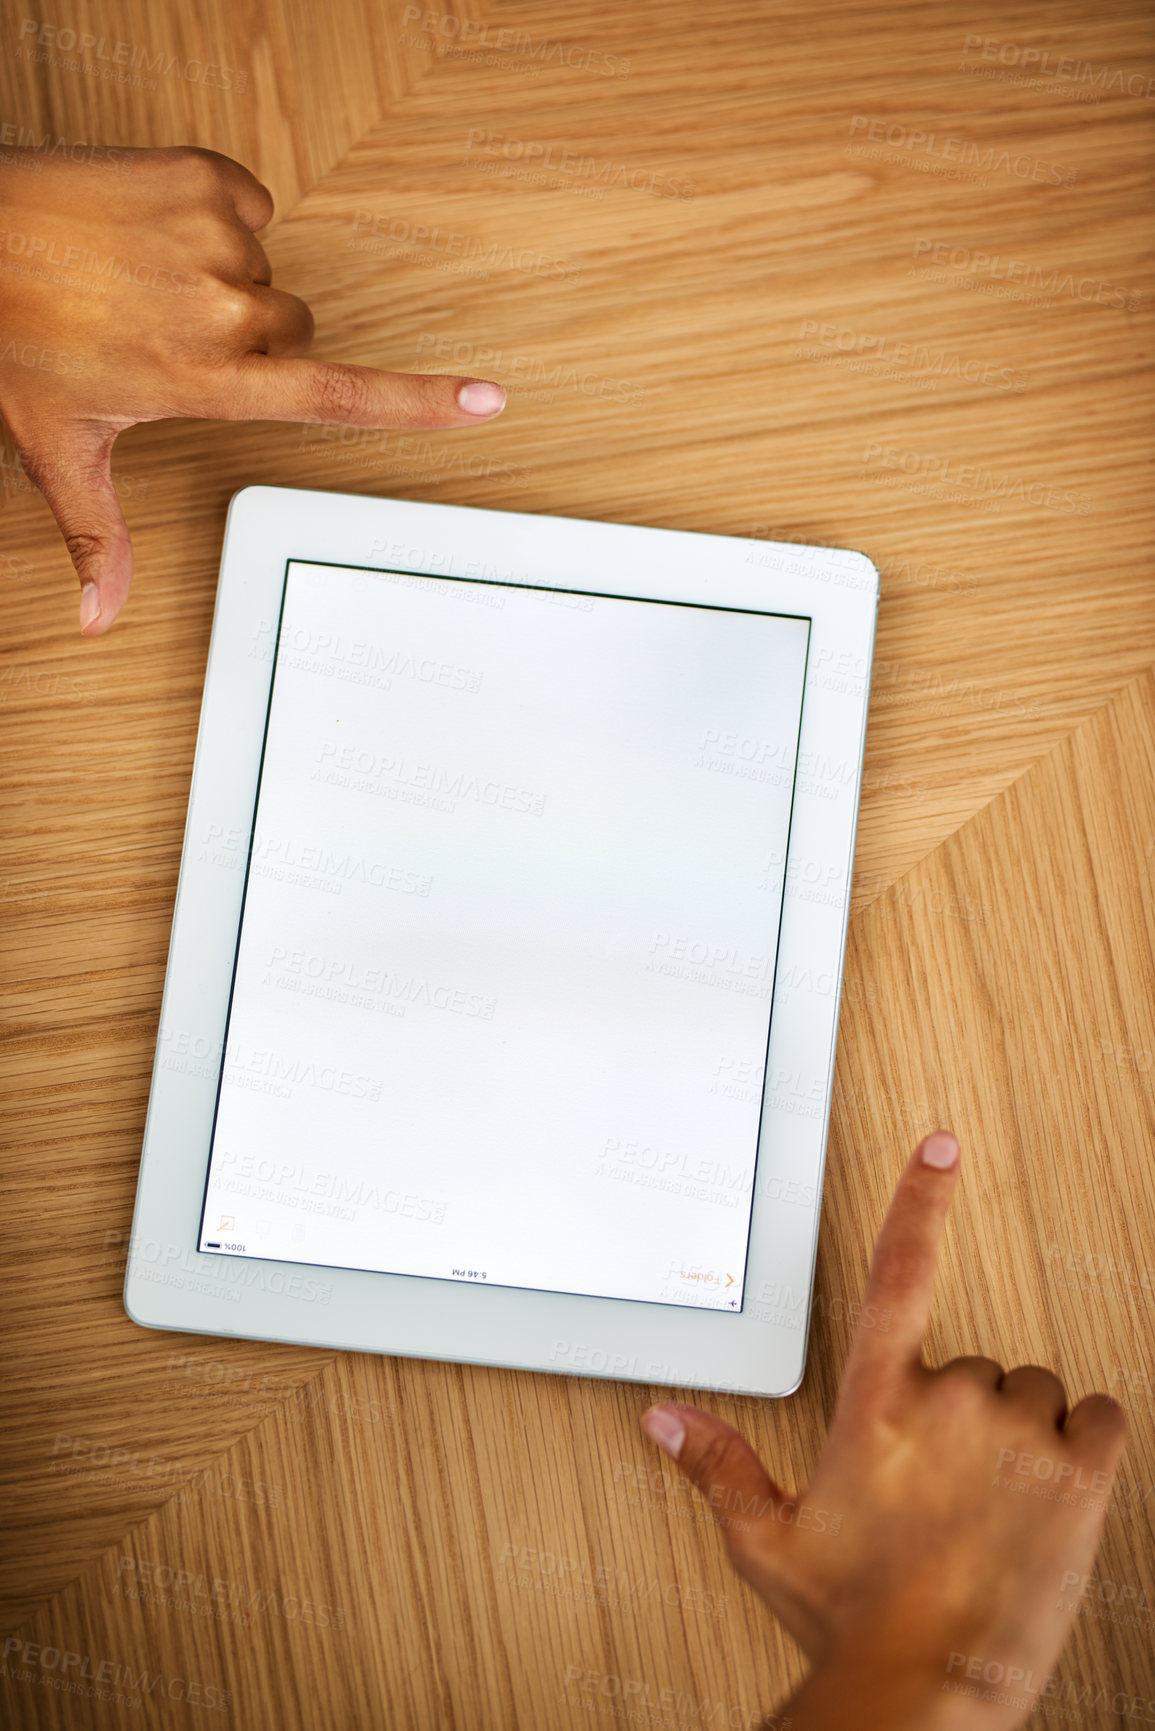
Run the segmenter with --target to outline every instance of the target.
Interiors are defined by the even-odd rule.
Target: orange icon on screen
[[[221,1216],[217,1231],[232,1231],[235,1227],[235,1217],[231,1216]]]

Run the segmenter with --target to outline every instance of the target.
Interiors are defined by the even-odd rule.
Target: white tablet
[[[876,569],[859,553],[403,501],[254,486],[235,495],[229,510],[125,1286],[129,1316],[150,1327],[771,1395],[791,1393],[804,1370],[878,590]]]

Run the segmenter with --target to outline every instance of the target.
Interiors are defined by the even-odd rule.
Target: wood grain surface
[[[321,427],[163,423],[122,435],[114,462],[138,556],[133,596],[107,638],[76,635],[76,580],[48,511],[3,450],[0,885],[3,978],[5,1631],[19,1636],[0,1686],[12,1727],[241,1726],[246,1731],[575,1727],[623,1715],[646,1688],[659,1730],[756,1723],[803,1673],[800,1655],[726,1566],[717,1535],[637,1432],[644,1387],[145,1332],[126,1319],[120,1299],[226,502],[236,487],[259,481],[573,515],[863,549],[882,569],[883,591],[809,1363],[802,1391],[784,1403],[702,1399],[740,1425],[787,1485],[802,1485],[824,1436],[874,1235],[899,1167],[920,1131],[945,1121],[962,1137],[967,1167],[947,1233],[929,1351],[1053,1365],[1074,1397],[1102,1387],[1127,1406],[1133,1432],[1092,1582],[1059,1669],[1063,1722],[1093,1731],[1133,1721],[1155,1691],[1155,1226],[1152,864],[1155,859],[1155,613],[1150,561],[1151,138],[1155,21],[1139,0],[931,4],[510,0],[491,6],[145,0],[25,0],[0,18],[0,124],[111,144],[201,143],[242,159],[272,187],[279,209],[266,241],[278,283],[311,301],[320,355],[409,370],[475,372],[510,385],[501,420],[460,434],[336,436]],[[68,31],[128,42],[153,72],[119,84],[60,50]],[[61,1653],[84,1655],[118,1701],[64,1691]]]

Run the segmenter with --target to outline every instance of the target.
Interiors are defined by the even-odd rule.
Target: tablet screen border
[[[125,1310],[142,1326],[767,1396],[793,1393],[804,1372],[878,596],[878,572],[865,556],[836,549],[262,485],[241,490],[229,507],[125,1283]],[[586,1296],[207,1254],[196,1249],[211,1130],[273,669],[271,620],[279,618],[287,568],[290,561],[807,617],[811,625],[779,939],[747,1258],[746,1300],[742,1312]],[[597,570],[598,591],[580,578]]]

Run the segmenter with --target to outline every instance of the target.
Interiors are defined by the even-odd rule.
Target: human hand
[[[269,263],[254,234],[273,217],[272,196],[242,165],[212,151],[183,148],[112,151],[119,173],[105,160],[79,164],[18,150],[9,157],[40,160],[0,170],[0,406],[26,471],[44,494],[63,534],[81,583],[81,630],[92,636],[106,631],[125,602],[132,576],[132,546],[110,473],[110,450],[118,433],[136,423],[176,416],[236,420],[323,420],[370,428],[456,428],[490,419],[505,403],[502,388],[480,380],[383,372],[368,367],[303,360],[313,336],[313,318],[304,301],[272,287]]]
[[[1049,1370],[1025,1366],[1006,1373],[991,1359],[966,1356],[933,1371],[921,1362],[939,1246],[958,1172],[957,1142],[939,1131],[922,1142],[901,1178],[876,1245],[863,1306],[825,1446],[809,1486],[791,1498],[772,1481],[747,1443],[724,1420],[689,1406],[656,1406],[642,1417],[643,1430],[666,1450],[711,1504],[724,1533],[730,1559],[813,1660],[814,1670],[787,1708],[794,1731],[906,1731],[978,1726],[999,1731],[1019,1725],[1040,1701],[1078,1603],[1059,1599],[1064,1573],[1088,1574],[1098,1543],[1114,1471],[1127,1439],[1120,1407],[1103,1394],[1085,1397],[1069,1414],[1062,1384]],[[1004,1467],[1027,1456],[1052,1463],[1046,1481],[1060,1501],[1016,1494],[1003,1480]],[[807,1504],[843,1515],[837,1535],[795,1523],[796,1510]]]

